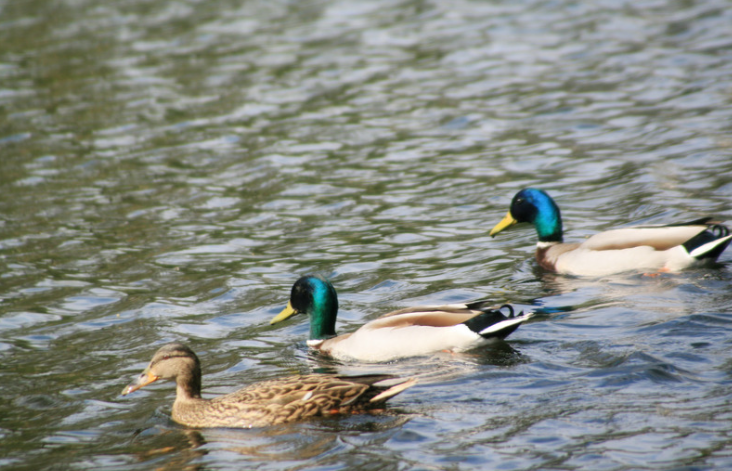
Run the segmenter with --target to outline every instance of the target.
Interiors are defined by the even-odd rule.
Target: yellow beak
[[[145,370],[134,382],[125,387],[121,393],[123,396],[131,393],[139,389],[156,381],[161,377],[154,375],[147,370]]]
[[[287,306],[276,316],[270,321],[270,324],[274,324],[285,320],[298,312],[292,307],[291,302],[288,302]]]
[[[507,228],[519,222],[513,217],[509,211],[506,215],[489,233],[490,237],[495,237],[495,235]]]

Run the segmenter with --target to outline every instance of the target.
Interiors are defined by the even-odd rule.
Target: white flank
[[[426,355],[445,350],[460,352],[476,347],[486,340],[463,324],[448,327],[414,326],[399,328],[359,329],[350,336],[333,344],[328,353],[335,358],[343,360],[356,360],[366,362],[383,362],[406,357]]]
[[[643,246],[619,250],[604,250],[598,251],[585,249],[584,245],[576,249],[561,254],[556,261],[556,271],[560,273],[584,276],[602,276],[630,271],[645,270],[656,270],[666,267],[675,271],[688,264],[689,260],[686,251],[677,246],[665,251],[658,251],[648,246]]]

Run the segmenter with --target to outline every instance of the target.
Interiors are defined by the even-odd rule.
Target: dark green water
[[[732,250],[714,267],[652,278],[639,275],[581,279],[545,274],[532,261],[535,234],[527,227],[489,238],[487,232],[505,214],[512,194],[528,185],[549,189],[561,205],[570,241],[627,222],[679,222],[710,214],[732,222],[732,3],[728,1],[544,2],[166,1],[0,1],[0,466],[4,469],[196,469],[525,470],[727,469],[732,467],[732,289]],[[118,393],[144,366],[158,346],[173,339],[188,342],[204,361],[204,391],[222,394],[254,381],[307,371],[388,372],[421,377],[420,384],[395,399],[387,415],[327,419],[258,430],[186,430],[168,421],[175,388],[165,383],[123,398]],[[270,327],[267,321],[285,305],[291,285],[304,272],[330,276],[341,298],[340,332],[397,307],[488,298],[559,312],[539,315],[502,344],[469,355],[432,357],[374,366],[324,364],[306,354],[304,319]]]

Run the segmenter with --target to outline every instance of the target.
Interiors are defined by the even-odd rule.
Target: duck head
[[[131,393],[160,379],[170,379],[175,381],[179,386],[184,385],[189,394],[195,397],[200,396],[201,376],[200,361],[194,352],[187,346],[179,342],[174,342],[165,345],[156,352],[146,369],[131,383],[125,387],[121,394],[126,395]]]
[[[292,287],[290,299],[286,308],[270,321],[270,324],[278,323],[296,314],[307,314],[310,319],[310,340],[321,340],[335,336],[335,326],[338,309],[338,303],[336,291],[330,282],[323,277],[309,275],[300,277]]]
[[[543,190],[532,188],[527,188],[520,191],[514,196],[509,210],[505,217],[488,233],[492,237],[505,229],[515,224],[525,222],[533,224],[541,242],[562,242],[562,220],[559,208],[551,197]]]

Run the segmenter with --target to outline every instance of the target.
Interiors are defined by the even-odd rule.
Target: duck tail
[[[732,235],[726,226],[719,224],[713,224],[682,245],[691,257],[700,260],[716,260],[732,241]]]
[[[534,313],[531,312],[527,313],[521,312],[517,315],[514,315],[514,308],[510,305],[506,304],[495,310],[487,310],[463,323],[472,331],[485,338],[497,338],[504,339],[513,332],[526,320]],[[505,315],[501,312],[504,308],[509,310],[509,314]]]
[[[368,401],[371,403],[375,403],[384,402],[416,384],[417,380],[413,378],[410,378],[383,391],[373,397]]]
[[[365,386],[360,393],[341,403],[340,407],[350,406],[363,407],[367,404],[376,404],[385,402],[398,394],[416,384],[417,380],[413,378],[401,378],[393,375],[385,374],[368,374],[364,375],[350,376],[348,375],[338,376],[338,378],[349,383],[354,383],[361,384]]]

